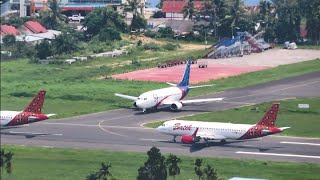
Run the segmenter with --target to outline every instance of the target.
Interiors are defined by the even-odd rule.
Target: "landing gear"
[[[225,143],[226,145],[226,140],[224,139],[223,138],[220,142],[220,144],[224,145]]]
[[[210,145],[208,139],[204,139],[205,143],[206,143],[206,147],[209,147]]]
[[[174,136],[172,142],[175,143],[176,143],[176,136]]]

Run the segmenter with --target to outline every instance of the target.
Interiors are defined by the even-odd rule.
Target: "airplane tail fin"
[[[186,68],[183,75],[181,82],[178,83],[177,86],[189,86],[189,81],[190,69],[191,61],[190,58],[187,62]]]
[[[32,112],[37,114],[41,113],[42,107],[44,102],[46,91],[44,90],[40,90],[30,103],[24,110],[24,112]]]
[[[275,125],[275,121],[276,123],[277,116],[279,109],[280,103],[273,103],[272,106],[267,112],[264,116],[257,124],[258,125],[265,125],[269,127],[274,127]]]

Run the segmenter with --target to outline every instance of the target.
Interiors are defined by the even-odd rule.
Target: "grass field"
[[[319,124],[320,110],[320,97],[316,98],[310,99],[296,99],[286,100],[280,101],[281,103],[276,125],[279,127],[292,127],[279,135],[297,136],[306,137],[320,137],[320,126],[316,126],[315,124]],[[221,122],[227,122],[243,124],[254,124],[258,122],[263,116],[269,107],[270,109],[271,103],[265,103],[256,105],[249,106],[222,111],[206,113],[183,117],[178,119],[198,121]],[[144,126],[151,127],[157,127],[163,123],[163,121],[147,124]],[[307,109],[299,109],[297,104],[309,104],[311,108]],[[255,110],[257,107],[258,111]]]
[[[14,153],[13,161],[13,172],[11,175],[3,174],[1,179],[14,180],[12,179],[27,180],[37,180],[35,179],[47,180],[62,179],[67,180],[84,179],[90,173],[97,171],[100,167],[100,162],[107,162],[112,164],[111,173],[118,179],[129,180],[136,179],[138,168],[143,165],[147,158],[146,153],[134,153],[114,152],[98,150],[61,149],[55,148],[26,147],[6,145],[1,146],[6,152],[10,151]],[[284,180],[319,179],[320,164],[276,162],[249,160],[235,160],[223,158],[204,158],[203,165],[210,164],[216,168],[220,177],[227,179],[233,176],[262,178],[276,180]],[[193,164],[195,157],[179,156],[182,160],[181,169],[181,174],[175,178],[178,180],[199,179],[194,175]],[[173,179],[172,177],[167,179]]]
[[[51,65],[31,64],[26,60],[6,61],[1,63],[1,110],[20,110],[26,107],[36,92],[40,89],[47,89],[47,98],[43,110],[44,113],[55,113],[59,115],[52,118],[59,118],[75,116],[89,113],[109,110],[124,107],[130,107],[132,102],[113,96],[117,92],[137,96],[143,92],[157,88],[168,87],[163,83],[126,81],[107,79],[98,79],[104,75],[109,75],[117,73],[121,73],[150,67],[154,67],[160,62],[177,57],[199,56],[203,52],[198,49],[193,51],[183,51],[176,54],[173,52],[160,52],[150,53],[136,52],[135,56],[142,61],[141,65],[135,65],[131,64],[132,56],[125,56],[117,58],[102,58],[91,61],[69,65]],[[315,60],[297,64],[281,66],[276,68],[266,70],[208,82],[210,84],[217,84],[213,87],[196,89],[190,92],[190,96],[194,96],[202,94],[206,94],[218,91],[255,84],[261,83],[282,78],[318,71],[320,68],[320,60]]]

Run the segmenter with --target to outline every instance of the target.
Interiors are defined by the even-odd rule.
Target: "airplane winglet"
[[[292,127],[280,127],[282,128],[279,128],[282,132],[283,130],[291,128]]]

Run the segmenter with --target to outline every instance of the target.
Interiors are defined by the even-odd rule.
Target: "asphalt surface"
[[[169,153],[196,156],[223,157],[241,159],[252,159],[278,161],[320,163],[320,139],[314,138],[285,137],[275,136],[270,136],[258,139],[243,141],[232,141],[224,145],[220,145],[216,142],[212,142],[210,147],[206,147],[204,143],[199,143],[194,146],[177,143],[171,143],[172,137],[167,135],[160,134],[154,129],[141,127],[141,124],[154,121],[165,120],[198,113],[222,110],[257,103],[274,101],[286,98],[297,98],[320,97],[320,72],[318,72],[296,77],[283,79],[263,84],[197,97],[198,98],[226,97],[223,102],[215,102],[192,106],[184,106],[180,112],[171,112],[166,109],[162,109],[158,112],[148,114],[144,114],[139,111],[129,108],[97,113],[75,117],[56,120],[52,120],[9,129],[1,129],[1,144],[13,144],[52,147],[78,148],[89,149],[99,149],[119,151],[124,151],[145,152],[153,146],[157,146],[164,153]]]

